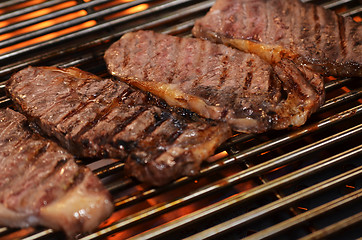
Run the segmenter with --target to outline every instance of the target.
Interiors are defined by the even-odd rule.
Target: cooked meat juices
[[[302,66],[296,65],[289,59],[283,59],[273,66],[255,55],[243,52],[226,46],[195,38],[180,38],[148,31],[139,31],[126,34],[106,51],[105,58],[109,71],[122,80],[165,99],[168,104],[189,109],[204,117],[213,119],[226,121],[234,130],[244,132],[261,132],[271,129],[281,129],[291,126],[299,126],[305,123],[307,117],[323,103],[324,97],[324,90],[323,79],[317,74]]]
[[[302,3],[298,0],[217,0],[206,16],[196,21],[192,33],[197,37],[208,39],[215,42],[231,45],[245,51],[259,54],[265,58],[264,52],[260,49],[269,49],[276,55],[272,57],[266,56],[268,60],[278,60],[280,55],[294,59],[311,66],[315,70],[327,75],[344,76],[362,76],[362,24],[354,22],[352,18],[339,16],[334,12],[315,5]]]
[[[57,138],[60,144],[79,157],[100,158],[110,157],[125,160],[125,168],[128,174],[136,177],[141,181],[154,185],[161,185],[184,175],[191,175],[197,173],[203,160],[207,159],[221,143],[231,136],[231,130],[226,124],[200,119],[196,121],[179,115],[164,108],[155,105],[144,92],[135,89],[122,82],[109,79],[103,79],[75,68],[35,67],[28,67],[13,75],[9,80],[6,88],[16,106],[47,135]]]
[[[104,220],[112,214],[113,206],[110,195],[98,179],[88,168],[79,166],[75,162],[73,156],[53,142],[44,138],[28,129],[26,118],[21,114],[9,109],[0,109],[0,198],[0,226],[19,227],[24,227],[40,225],[59,230],[64,230],[69,237],[74,237],[78,234],[92,231]]]

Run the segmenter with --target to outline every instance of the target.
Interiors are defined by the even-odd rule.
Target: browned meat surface
[[[193,29],[193,34],[197,37],[208,39],[213,41],[232,45],[244,51],[259,53],[260,46],[255,46],[255,43],[261,43],[264,47],[291,57],[297,57],[299,61],[307,64],[320,73],[338,76],[362,76],[362,24],[354,22],[351,17],[341,17],[331,10],[327,10],[320,6],[302,3],[298,0],[217,0],[206,16],[197,21]]]
[[[318,75],[303,67],[295,65],[291,60],[284,59],[275,65],[271,65],[257,56],[222,45],[194,38],[182,38],[146,31],[139,31],[126,34],[106,51],[105,56],[109,71],[120,79],[163,98],[171,105],[189,109],[204,117],[213,119],[226,121],[234,130],[244,132],[261,132],[271,129],[281,129],[290,126],[299,126],[305,123],[307,117],[323,103],[324,94],[323,79]]]
[[[23,227],[41,225],[57,229],[64,230],[69,237],[74,237],[78,234],[92,231],[104,220],[112,214],[113,206],[109,193],[102,185],[98,178],[87,168],[79,166],[75,163],[73,156],[55,143],[29,131],[25,117],[19,113],[9,109],[0,109],[0,222],[0,226]]]
[[[129,174],[136,177],[140,180],[155,185],[161,185],[183,175],[190,175],[198,172],[202,161],[208,158],[222,142],[231,136],[231,130],[226,124],[203,120],[195,121],[186,117],[182,117],[166,109],[156,106],[144,92],[135,89],[122,82],[99,78],[93,75],[74,68],[63,69],[51,67],[29,67],[12,76],[7,85],[7,90],[16,105],[30,120],[34,122],[48,135],[57,138],[62,145],[80,157],[102,158],[108,157],[126,160],[126,169]]]

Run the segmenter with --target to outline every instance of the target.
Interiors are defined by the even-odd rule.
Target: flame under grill
[[[115,213],[92,234],[78,237],[82,239],[152,239],[202,239],[206,238],[249,239],[275,238],[280,239],[354,239],[362,236],[360,229],[362,222],[362,147],[361,143],[362,129],[362,97],[361,78],[331,79],[326,84],[326,102],[317,113],[313,114],[305,126],[291,130],[276,131],[255,135],[238,134],[234,136],[220,147],[212,162],[205,164],[198,176],[185,177],[161,188],[149,188],[123,175],[123,163],[100,161],[88,164],[101,179],[114,197]],[[11,74],[29,65],[54,65],[64,67],[75,66],[103,77],[108,75],[103,59],[103,54],[110,44],[127,32],[139,29],[150,29],[160,32],[181,36],[188,36],[195,20],[206,13],[215,1],[172,0],[174,1],[128,0],[48,0],[9,0],[0,2],[0,107],[11,107],[11,101],[5,95],[4,84]],[[16,229],[0,227],[0,239],[24,238],[29,239],[64,239],[62,233],[43,228]],[[341,15],[353,17],[355,21],[362,21],[362,6],[359,0],[310,1],[338,11]]]

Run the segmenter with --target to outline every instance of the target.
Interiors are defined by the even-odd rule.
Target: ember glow
[[[362,18],[360,16],[356,16],[352,19],[354,19],[354,21],[358,22],[362,22]]]
[[[0,34],[0,41],[5,41],[12,38],[32,33],[36,31],[60,24],[81,17],[85,16],[89,13],[85,10],[79,10],[81,11],[72,12],[68,14],[53,18],[37,23],[20,27],[9,32],[4,32],[4,34]],[[0,55],[15,50],[53,39],[73,32],[91,27],[97,24],[97,20],[90,20],[80,24],[62,29],[62,30],[52,32],[39,37],[29,38],[29,40],[22,41],[11,46],[0,49]],[[31,20],[35,20],[40,17],[44,17],[48,14],[54,13],[61,10],[69,8],[78,4],[78,1],[67,1],[62,3],[18,16],[1,21],[0,22],[0,29],[9,26]],[[45,2],[44,0],[40,0],[36,1],[29,1],[19,4],[15,7],[0,9],[0,15],[20,9],[21,9]],[[141,4],[109,16],[112,18],[132,14],[146,9],[150,6],[147,4]],[[112,1],[108,3],[94,7],[94,10],[102,9],[129,2],[131,0],[120,0],[116,1]],[[88,0],[83,2],[90,2]],[[105,17],[106,19],[110,17]]]
[[[106,20],[118,18],[123,16],[132,14],[143,11],[149,8],[149,4],[140,4],[133,7],[131,7],[123,11],[113,14],[110,15],[105,17]],[[127,2],[125,1],[120,1],[123,2]]]

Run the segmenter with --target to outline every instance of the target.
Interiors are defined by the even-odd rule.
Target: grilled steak
[[[189,109],[204,117],[213,119],[226,121],[234,130],[244,132],[261,132],[271,129],[282,129],[291,125],[298,126],[303,125],[308,116],[322,104],[324,95],[323,80],[319,75],[314,73],[306,68],[296,65],[290,59],[284,59],[274,65],[271,65],[257,56],[222,45],[194,38],[180,38],[148,31],[140,31],[126,34],[106,51],[105,58],[110,72],[121,79],[144,90],[148,91],[164,99],[171,105]]]
[[[16,105],[30,120],[34,122],[48,135],[57,138],[62,145],[78,156],[96,158],[110,157],[125,160],[125,169],[131,175],[152,185],[162,185],[182,175],[190,175],[196,173],[199,169],[201,162],[214,153],[215,149],[231,135],[231,130],[226,124],[208,121],[201,119],[197,121],[179,115],[155,104],[144,92],[135,89],[122,82],[99,78],[75,68],[62,69],[53,67],[28,67],[12,76],[7,85],[7,90]]]
[[[113,212],[113,205],[108,192],[102,185],[98,178],[87,168],[79,166],[75,163],[73,156],[55,143],[40,136],[30,131],[27,126],[26,118],[21,114],[9,109],[0,109],[0,198],[0,226],[23,227],[41,225],[65,231],[69,237],[73,237],[77,234],[92,231]]]
[[[284,1],[280,0],[217,0],[206,16],[196,21],[193,30],[194,36],[211,40],[220,43],[231,45],[245,51],[259,54],[262,46],[263,51],[269,49],[276,54],[294,58],[303,63],[311,66],[314,70],[328,75],[343,76],[362,76],[362,25],[353,21],[351,17],[341,17],[334,12],[312,4],[305,4],[297,0]]]

